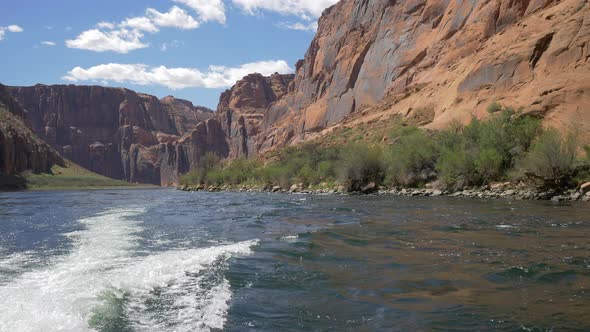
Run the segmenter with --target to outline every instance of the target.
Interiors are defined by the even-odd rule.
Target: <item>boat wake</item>
[[[203,248],[168,251],[141,256],[137,254],[142,224],[137,218],[146,212],[143,208],[133,209],[114,209],[87,219],[80,220],[86,229],[66,234],[74,243],[73,250],[68,254],[37,270],[26,271],[0,287],[0,331],[86,331],[90,330],[107,331],[204,331],[223,328],[232,293],[223,272],[227,269],[227,260],[232,257],[250,254],[256,240]],[[14,259],[15,266],[3,267],[17,269],[20,261]],[[5,260],[3,265],[10,265],[11,260]]]

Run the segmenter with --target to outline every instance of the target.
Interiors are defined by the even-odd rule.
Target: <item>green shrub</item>
[[[388,152],[386,157],[387,177],[387,182],[394,185],[411,186],[416,186],[421,185],[430,180],[435,176],[434,171],[438,153],[437,147],[433,139],[422,131],[415,127],[409,127],[400,133],[398,140]]]
[[[509,108],[494,111],[494,115],[485,121],[474,119],[465,128],[455,125],[439,133],[436,140],[440,147],[441,153],[436,168],[440,175],[442,181],[447,187],[456,189],[468,186],[480,185],[507,178],[509,172],[514,166],[517,160],[521,159],[530,148],[535,138],[543,132],[540,120],[519,113]]]
[[[572,134],[566,137],[562,137],[558,131],[554,129],[549,129],[539,136],[537,140],[533,143],[529,153],[522,159],[519,169],[521,173],[529,180],[547,188],[560,188],[570,186],[576,169],[576,158],[578,146],[575,138]]]
[[[458,145],[442,149],[439,159],[436,165],[436,169],[439,175],[440,182],[447,188],[452,189],[461,189],[466,186],[477,184],[479,178],[476,170],[476,166],[472,155],[466,149],[464,144],[458,144]]]
[[[378,187],[383,182],[385,174],[385,168],[382,156],[382,151],[378,148],[373,148],[359,144],[353,144],[348,146],[343,150],[341,155],[339,177],[341,182],[349,192],[359,191],[370,183],[375,183]]]
[[[196,185],[201,184],[203,183],[205,179],[204,174],[201,169],[195,169],[197,170],[193,170],[188,173],[181,176],[179,180],[181,184],[186,185]]]
[[[218,169],[221,164],[221,158],[216,154],[211,152],[207,152],[199,161],[199,167],[180,177],[180,184],[194,185],[203,184],[207,183],[208,177],[207,179],[208,174],[211,170]]]
[[[494,101],[486,108],[487,112],[491,114],[494,113],[498,112],[502,110],[502,105],[499,103],[495,101]]]

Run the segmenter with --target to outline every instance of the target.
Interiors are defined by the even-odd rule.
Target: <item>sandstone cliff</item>
[[[319,29],[304,58],[296,63],[296,75],[248,75],[222,94],[216,114],[171,97],[160,99],[128,90],[98,87],[44,86],[10,89],[25,111],[25,117],[35,132],[67,157],[100,174],[135,182],[147,182],[168,185],[176,184],[180,175],[199,167],[202,157],[209,151],[225,158],[249,157],[279,147],[319,137],[345,122],[349,124],[401,118],[436,130],[455,120],[466,122],[473,116],[487,117],[486,107],[494,101],[543,116],[547,124],[564,129],[577,129],[585,140],[590,140],[590,50],[590,5],[587,0],[412,0],[402,1],[380,0],[344,0],[325,11],[319,21]]]
[[[251,74],[239,81],[230,89],[226,91],[221,95],[219,104],[217,110],[217,115],[230,142],[230,158],[241,157],[248,157],[251,150],[255,153],[257,152],[255,147],[251,146],[252,142],[251,138],[259,134],[262,128],[261,123],[264,116],[270,106],[288,93],[288,88],[295,75],[286,75],[274,74],[269,77],[265,77],[260,74]]]
[[[35,135],[24,123],[22,118],[24,111],[18,104],[9,94],[7,89],[2,85],[0,85],[0,188],[7,183],[3,183],[7,178],[7,176],[16,175],[24,171],[32,171],[36,173],[48,172],[54,164],[63,165],[64,161],[58,153]]]
[[[198,124],[193,131],[179,139],[159,145],[157,153],[161,167],[161,185],[173,185],[178,184],[179,176],[192,170],[200,168],[201,159],[208,153],[213,153],[223,158],[249,157],[259,152],[254,143],[256,138],[262,128],[261,122],[270,105],[287,94],[289,85],[293,79],[293,75],[282,75],[276,74],[266,77],[259,74],[252,74],[245,77],[221,95],[220,100],[215,117]]]
[[[136,182],[160,184],[159,156],[155,153],[159,144],[167,143],[189,133],[199,123],[213,116],[213,112],[203,107],[195,107],[190,102],[169,97],[160,100],[153,96],[138,93],[125,89],[88,86],[59,85],[55,86],[36,85],[32,87],[10,87],[10,92],[22,107],[26,121],[37,135],[52,146],[65,157],[94,172],[113,178]]]
[[[360,121],[378,120],[396,114],[411,117],[421,113],[428,114],[429,127],[438,128],[453,120],[467,121],[471,116],[486,117],[486,106],[495,101],[542,115],[549,124],[562,128],[579,128],[586,139],[590,138],[590,51],[590,4],[585,0],[492,0],[488,1],[430,0],[391,1],[387,0],[344,0],[325,11],[319,21],[319,29],[304,59],[297,64],[297,72],[289,93],[270,107],[263,120],[264,131],[253,141],[259,152],[307,139],[351,116]]]

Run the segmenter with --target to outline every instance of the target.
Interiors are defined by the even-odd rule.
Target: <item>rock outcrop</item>
[[[48,173],[53,165],[63,165],[64,161],[60,155],[47,144],[40,139],[25,125],[22,118],[24,111],[20,106],[10,95],[5,86],[0,85],[0,187],[4,187],[7,177],[15,175],[25,171],[31,171],[37,173]]]
[[[230,147],[230,158],[243,157],[249,157],[250,151],[257,152],[256,147],[252,146],[253,141],[251,139],[259,134],[262,128],[261,122],[270,106],[287,94],[290,83],[293,81],[294,75],[281,75],[276,73],[268,77],[258,74],[250,74],[239,81],[230,89],[226,91],[221,95],[217,110],[217,117],[220,121],[223,129],[226,133]]]
[[[37,85],[32,87],[10,87],[10,92],[23,108],[26,122],[38,136],[47,142],[65,157],[94,172],[113,178],[136,182],[160,184],[159,156],[157,154],[159,144],[170,142],[190,133],[197,124],[212,117],[214,113],[206,108],[194,106],[188,101],[167,97],[160,100],[153,96],[137,93],[126,89],[89,86],[58,85],[54,86]]]
[[[287,94],[289,86],[293,79],[294,75],[282,75],[276,74],[266,77],[259,74],[252,74],[245,77],[221,95],[215,117],[199,123],[193,131],[179,139],[160,145],[155,153],[159,159],[158,163],[161,167],[161,185],[178,185],[180,175],[199,168],[202,158],[208,153],[212,153],[224,158],[231,158],[248,157],[258,152],[254,139],[259,134],[262,127],[262,119],[272,104]]]
[[[344,0],[325,11],[319,21],[319,29],[304,59],[297,64],[297,72],[289,93],[270,107],[263,120],[264,131],[255,140],[260,151],[304,140],[348,117],[361,113],[366,121],[399,114],[409,118],[425,110],[432,114],[428,127],[439,128],[454,120],[467,121],[473,116],[486,117],[486,107],[494,101],[543,116],[548,124],[561,128],[579,128],[586,139],[590,139],[590,79],[590,3],[585,0],[492,0],[488,1],[426,0],[397,1],[383,0]]]

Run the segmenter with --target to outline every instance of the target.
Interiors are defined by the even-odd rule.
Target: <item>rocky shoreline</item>
[[[176,187],[177,190],[192,192],[198,191],[217,192],[261,192],[301,194],[330,195],[366,195],[383,196],[387,195],[396,196],[419,197],[438,197],[443,196],[482,199],[502,199],[525,200],[543,200],[557,202],[572,202],[577,201],[590,202],[590,182],[582,185],[578,188],[561,191],[551,190],[544,191],[525,188],[515,188],[506,183],[489,185],[484,187],[454,191],[426,188],[394,188],[390,189],[384,188],[377,189],[374,185],[370,185],[364,188],[362,192],[346,192],[341,186],[331,187],[324,187],[316,189],[306,189],[300,185],[294,185],[287,189],[277,186],[189,186],[185,185]]]

